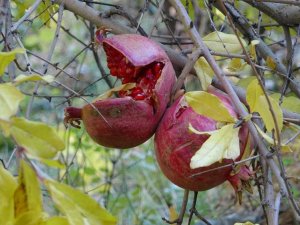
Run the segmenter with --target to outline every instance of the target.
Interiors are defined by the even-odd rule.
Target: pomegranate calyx
[[[64,114],[65,112],[64,123],[65,127],[68,127],[68,123],[69,124],[74,127],[80,129],[81,127],[80,125],[82,117],[82,110],[81,108],[71,107],[67,107],[66,109],[65,107]]]
[[[243,190],[245,190],[250,193],[252,194],[253,193],[252,188],[250,182],[252,180],[254,173],[247,165],[242,165],[238,172],[232,175],[229,175],[229,177],[227,179],[230,183],[234,189],[236,194],[237,199],[239,202],[240,205],[242,202],[242,194]]]

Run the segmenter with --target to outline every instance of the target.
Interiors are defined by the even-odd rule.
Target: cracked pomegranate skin
[[[170,94],[176,79],[174,70],[168,57],[158,44],[147,38],[139,35],[131,34],[126,34],[122,35],[117,35],[103,39],[103,47],[106,53],[108,66],[112,75],[120,78],[123,84],[135,82],[137,87],[125,92],[119,92],[119,97],[112,98],[96,101],[92,103],[94,107],[89,104],[85,105],[81,110],[71,107],[65,109],[65,122],[68,123],[73,120],[82,120],[85,128],[90,137],[97,143],[106,147],[118,148],[122,149],[134,147],[143,143],[153,135],[170,99]],[[95,106],[102,116],[94,109]]]
[[[201,146],[208,139],[209,135],[198,135],[190,132],[188,129],[189,124],[190,124],[199,131],[212,131],[217,129],[216,125],[217,125],[216,121],[196,113],[186,104],[184,97],[181,97],[173,103],[171,107],[167,109],[163,118],[156,132],[154,141],[155,145],[155,151],[157,160],[160,167],[165,176],[173,183],[182,188],[194,191],[205,191],[223,183],[229,176],[232,169],[231,167],[222,168],[210,172],[204,173],[195,177],[191,177],[192,175],[222,166],[234,162],[231,160],[224,160],[213,164],[207,167],[202,167],[195,169],[190,169],[190,161],[192,157]],[[220,99],[229,111],[232,116],[237,117],[228,97],[223,93],[214,89],[209,91]],[[246,126],[242,126],[239,133],[240,143],[240,155],[236,160],[240,159],[245,148],[248,136],[248,130]]]

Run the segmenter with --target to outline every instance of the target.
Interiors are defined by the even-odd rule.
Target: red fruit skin
[[[139,35],[131,34],[117,35],[103,40],[103,44],[108,44],[120,52],[136,67],[142,67],[156,61],[164,64],[161,74],[153,90],[151,103],[148,99],[136,101],[130,97],[114,98],[96,101],[91,103],[96,107],[103,117],[89,104],[84,106],[81,113],[81,119],[89,136],[98,144],[108,147],[124,149],[134,147],[143,143],[153,135],[170,99],[170,94],[176,79],[174,70],[168,57],[158,44],[147,38]],[[72,115],[66,115],[66,121],[72,119]],[[66,113],[71,112],[70,107],[65,110]]]
[[[204,191],[212,188],[226,181],[232,170],[232,168],[228,167],[204,173],[195,177],[191,177],[192,175],[222,166],[234,162],[231,160],[224,160],[220,163],[218,162],[206,167],[202,167],[195,169],[190,169],[190,162],[192,157],[201,146],[208,139],[209,135],[198,135],[190,132],[188,129],[190,123],[193,127],[200,131],[208,131],[217,130],[216,121],[198,114],[193,111],[191,107],[184,109],[182,107],[187,105],[183,96],[182,98],[177,99],[171,107],[167,109],[161,122],[155,134],[155,152],[158,163],[162,171],[168,179],[179,187],[193,191]],[[233,116],[237,116],[232,106],[228,97],[222,92],[215,90],[210,90],[210,93],[215,94],[225,105]],[[244,151],[246,145],[248,134],[248,130],[246,126],[243,126],[239,131],[241,155],[235,160],[239,160]]]

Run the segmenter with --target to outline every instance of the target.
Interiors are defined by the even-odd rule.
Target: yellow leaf
[[[275,146],[273,145],[279,143],[273,139],[273,138],[269,136],[264,132],[255,124],[255,126],[258,132],[265,141],[272,146]],[[284,152],[292,152],[292,150],[289,146],[285,144],[281,144],[281,150]]]
[[[287,110],[300,114],[300,99],[294,96],[287,96],[283,97],[283,101],[281,105],[281,107]],[[272,98],[278,101],[280,97],[280,95],[279,93],[275,93],[271,95]]]
[[[0,118],[0,127],[2,130],[5,137],[8,137],[10,133],[10,122],[8,122],[4,120],[1,120]]]
[[[32,211],[28,211],[22,214],[22,215],[15,219],[14,224],[15,225],[40,225],[42,221],[42,214],[40,212]]]
[[[260,225],[258,224],[254,224],[251,222],[248,221],[244,223],[236,223],[233,225]]]
[[[257,60],[256,49],[256,47],[255,46],[259,44],[260,41],[258,40],[252,40],[250,46],[250,52],[249,50],[250,54],[250,55],[254,60],[255,61]]]
[[[61,161],[57,160],[49,159],[42,158],[32,157],[35,159],[43,163],[48,166],[60,169],[64,169],[66,167],[65,164],[64,165]]]
[[[0,224],[3,225],[11,225],[13,221],[14,217],[14,203],[13,199],[14,193],[17,187],[17,183],[13,176],[5,169],[3,167],[1,163],[0,165],[0,215]]]
[[[248,63],[243,62],[245,61],[239,58],[232,58],[234,59],[230,60],[230,62],[227,68],[230,71],[235,72],[243,70],[247,64]]]
[[[254,111],[258,112],[262,118],[266,127],[267,131],[271,132],[274,128],[275,131],[275,123],[273,119],[273,117],[269,108],[267,100],[265,96],[260,96],[254,109]],[[271,107],[275,115],[275,116],[279,131],[280,132],[283,126],[283,115],[282,110],[279,105],[275,100],[270,97],[269,98],[271,105]]]
[[[240,79],[237,84],[238,86],[244,88],[242,89],[246,89],[252,81],[256,79],[256,77],[254,76],[248,76],[248,77]]]
[[[174,206],[173,205],[169,207],[169,221],[176,221],[174,220],[178,219],[178,215]],[[178,223],[173,223],[174,225]]]
[[[11,119],[12,122],[11,133],[18,145],[24,147],[27,153],[36,157],[43,158],[53,158],[58,151],[62,151],[65,147],[63,140],[59,137],[54,129],[43,123],[30,121],[23,118],[15,117]]]
[[[268,104],[266,97],[265,97],[262,89],[259,84],[257,80],[253,80],[249,85],[247,89],[246,99],[248,104],[249,104],[250,110],[252,112],[258,112],[262,118],[265,124],[267,131],[271,132],[274,128],[275,131],[275,124],[270,110]],[[269,96],[271,107],[275,115],[275,116],[278,126],[280,132],[283,126],[283,115],[282,110],[276,100]]]
[[[1,77],[4,73],[7,66],[15,59],[16,55],[17,54],[24,53],[25,51],[25,49],[22,49],[18,48],[16,49],[15,49],[9,52],[0,52],[0,75]]]
[[[62,217],[61,217],[55,216],[57,217],[52,217],[48,219],[39,225],[69,225],[69,223],[67,219],[68,218]]]
[[[268,67],[274,70],[275,68],[276,70],[276,63],[272,57],[268,56],[267,55],[266,63]]]
[[[15,81],[13,81],[15,85],[18,85],[24,82],[28,81],[32,81],[34,82],[39,81],[43,81],[47,83],[50,83],[54,81],[55,77],[51,75],[39,76],[41,75],[36,74],[28,75],[24,75],[22,74],[18,76],[13,80]]]
[[[108,98],[112,97],[113,94],[122,90],[122,91],[126,91],[131,89],[135,87],[137,85],[134,83],[128,83],[121,85],[117,87],[111,89],[99,96],[95,99],[94,98],[93,102],[100,100],[108,99]]]
[[[201,83],[202,89],[206,91],[209,85],[211,84],[214,73],[210,66],[207,62],[204,57],[200,57],[195,64],[194,68]]]
[[[238,53],[242,52],[242,48],[237,37],[233,34],[229,34],[215,31],[211,33],[202,38],[207,47],[213,51],[220,53]],[[246,42],[241,38],[240,38],[242,42],[243,46],[246,46]]]
[[[12,85],[10,84],[0,84],[0,119],[5,120],[9,120],[12,115],[16,114],[19,106],[19,103],[23,100],[24,96],[21,92]]]
[[[42,201],[40,188],[38,180],[36,175],[29,165],[27,165],[22,159],[21,163],[19,177],[19,185],[16,191],[15,192],[14,198],[15,208],[15,217],[17,218],[23,214],[30,211],[34,211],[36,215],[37,216],[42,213]]]
[[[116,219],[107,211],[99,205],[96,201],[80,191],[73,188],[65,184],[49,180],[46,182],[46,186],[49,191],[54,202],[57,206],[61,212],[65,214],[70,224],[71,225],[82,225],[86,224],[93,225],[116,225]]]
[[[188,104],[192,107],[194,111],[201,115],[208,117],[220,122],[231,122],[231,123],[235,122],[235,118],[231,116],[231,115],[219,98],[212,94],[202,91],[194,91],[192,92],[188,92],[185,94],[185,98]]]
[[[204,143],[191,159],[190,166],[193,169],[201,167],[209,166],[216,162],[220,161],[223,159],[230,159],[235,160],[240,154],[239,139],[238,134],[240,128],[234,128],[234,124],[229,124],[224,126],[216,132],[211,135]]]
[[[247,90],[246,96],[246,100],[250,108],[250,112],[254,112],[253,111],[255,108],[259,97],[264,94],[262,89],[260,85],[259,84],[257,79],[255,79],[248,85]]]

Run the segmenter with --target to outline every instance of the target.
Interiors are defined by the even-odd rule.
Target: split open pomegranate
[[[96,33],[96,37],[102,44],[107,57],[107,67],[109,68],[111,75],[120,79],[122,84],[135,83],[134,87],[128,90],[121,90],[117,93],[117,97],[102,100],[98,100],[86,105],[82,108],[68,107],[65,110],[65,117],[64,122],[78,128],[81,120],[82,120],[87,132],[93,140],[99,144],[107,147],[122,148],[128,148],[136,146],[144,142],[153,135],[170,99],[170,94],[175,81],[175,73],[171,63],[168,57],[161,47],[153,41],[143,36],[132,34],[117,35],[106,38]]]

